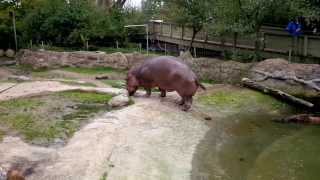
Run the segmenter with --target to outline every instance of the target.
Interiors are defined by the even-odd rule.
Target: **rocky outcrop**
[[[209,58],[193,58],[187,54],[183,54],[179,57],[185,62],[191,66],[194,71],[201,79],[215,81],[213,82],[223,83],[240,84],[242,78],[247,77],[265,86],[279,90],[298,97],[309,99],[319,106],[320,104],[320,64],[305,64],[291,63],[283,59],[270,59],[257,63],[243,63],[232,61],[225,61]]]
[[[198,76],[201,79],[205,80],[209,80],[220,83],[237,84],[241,82],[241,78],[247,76],[248,73],[252,65],[251,63],[243,63],[232,61],[224,61],[216,59],[210,58],[195,58],[191,59],[183,59],[193,70]]]
[[[290,63],[283,59],[268,59],[261,62],[252,67],[249,72],[249,77],[254,80],[264,85],[269,87],[278,89],[292,95],[303,97],[320,97],[320,64],[304,64]]]
[[[44,51],[40,51],[22,50],[17,58],[18,63],[22,65],[26,65],[31,67],[34,69],[57,68],[65,66],[80,67],[110,67],[118,69],[127,69],[134,65],[138,64],[144,61],[147,57],[147,56],[135,53],[129,54],[124,54],[119,52],[111,54],[107,54],[103,52],[87,52],[83,51],[73,52],[64,52]]]
[[[11,49],[7,49],[9,50],[6,50],[5,55],[10,58],[13,58],[15,55],[15,51]]]

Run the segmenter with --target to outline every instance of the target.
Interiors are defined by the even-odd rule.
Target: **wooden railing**
[[[294,38],[287,33],[284,28],[280,28],[264,26],[261,30],[261,42],[262,46],[261,51],[266,54],[270,56],[280,55],[287,56],[292,53],[300,56],[313,57],[320,58],[320,37],[312,35],[303,35],[298,38],[294,44]],[[210,35],[211,33],[204,31],[200,31],[195,38],[194,47],[212,50],[221,50],[226,49],[237,48],[248,51],[254,51],[255,37],[254,35],[239,35],[236,42],[237,42],[235,46],[234,42],[235,42],[233,35],[222,38],[218,36]],[[151,39],[157,40],[170,43],[177,44],[181,46],[189,46],[192,36],[192,29],[187,27],[177,25],[168,23],[163,23],[153,22],[149,24],[150,34]]]

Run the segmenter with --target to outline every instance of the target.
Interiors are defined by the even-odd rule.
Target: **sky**
[[[128,5],[136,7],[141,7],[141,0],[126,0],[128,1],[127,4]]]

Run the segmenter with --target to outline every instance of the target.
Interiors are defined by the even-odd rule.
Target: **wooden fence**
[[[264,26],[261,30],[261,47],[262,55],[269,57],[290,56],[288,55],[293,54],[304,57],[320,58],[320,37],[313,35],[303,35],[295,39],[286,32],[284,28],[280,28]],[[238,36],[236,46],[235,44],[234,37],[231,36],[222,38],[218,36],[210,35],[210,33],[204,31],[200,31],[195,37],[194,46],[195,48],[199,48],[218,51],[227,50],[231,50],[235,47],[238,49],[245,51],[254,51],[255,35]],[[192,36],[192,29],[187,27],[177,25],[168,23],[151,22],[149,25],[150,33],[150,39],[168,43],[176,44],[182,47],[188,47],[190,43]]]

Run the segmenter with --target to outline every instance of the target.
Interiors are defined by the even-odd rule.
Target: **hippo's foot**
[[[185,104],[182,109],[182,110],[187,112],[191,107],[192,106],[188,105]]]
[[[181,106],[185,104],[185,102],[183,98],[178,104]]]
[[[166,93],[162,93],[161,91],[160,97],[164,98],[165,96],[166,98]]]
[[[161,91],[160,97],[166,97],[166,90],[162,90],[164,89],[159,88],[160,93]]]
[[[151,96],[151,89],[146,89],[146,92],[145,97],[147,97],[147,98]]]

